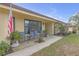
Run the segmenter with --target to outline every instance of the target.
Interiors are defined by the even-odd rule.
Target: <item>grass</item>
[[[64,51],[62,50],[62,46],[67,45],[68,46],[73,44],[74,45],[79,45],[79,35],[73,34],[69,34],[71,35],[66,36],[62,39],[51,45],[33,54],[31,55],[36,56],[49,56],[62,55],[66,55]],[[68,51],[68,53],[69,53],[68,49],[66,52]],[[70,47],[69,46],[69,48],[70,48]],[[63,47],[63,49],[64,49],[64,48]],[[58,51],[59,51],[59,52],[58,53]]]

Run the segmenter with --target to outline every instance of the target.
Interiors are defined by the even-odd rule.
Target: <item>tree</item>
[[[79,13],[75,14],[77,15],[72,16],[69,18],[69,22],[72,26],[76,26],[77,28],[77,32],[79,35]]]
[[[60,24],[59,29],[60,29],[60,33],[64,35],[65,31],[65,28],[63,24]]]

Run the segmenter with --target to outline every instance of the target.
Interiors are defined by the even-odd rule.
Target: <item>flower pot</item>
[[[19,46],[19,44],[20,46],[19,41],[14,41],[16,42],[12,44],[13,49],[14,48]]]

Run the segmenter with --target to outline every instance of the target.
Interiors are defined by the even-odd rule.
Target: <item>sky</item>
[[[76,13],[79,12],[79,4],[77,3],[17,3],[19,4],[15,4],[22,7],[33,11],[47,16],[51,17],[64,22],[68,22],[69,18],[70,17]]]

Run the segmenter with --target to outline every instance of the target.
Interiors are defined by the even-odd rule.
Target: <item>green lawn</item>
[[[31,55],[36,56],[50,56],[59,55],[57,56],[62,55],[79,55],[79,51],[78,53],[79,49],[79,36],[75,34],[71,34],[67,36],[66,36],[62,39],[51,45],[33,54]]]

